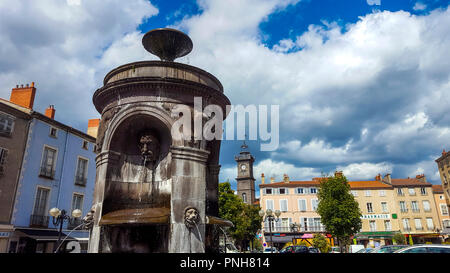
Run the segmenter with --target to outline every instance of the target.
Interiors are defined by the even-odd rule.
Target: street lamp
[[[299,230],[299,225],[296,223],[291,223],[290,227],[292,234],[293,232],[294,241],[293,245],[296,245],[296,241],[295,232],[296,234]]]
[[[54,251],[56,251],[61,241],[62,229],[64,221],[66,220],[71,224],[73,224],[77,218],[81,217],[82,213],[80,209],[76,209],[72,211],[72,217],[69,217],[71,216],[65,213],[67,212],[63,209],[64,210],[59,210],[59,209],[55,207],[50,210],[49,213],[53,218],[52,220],[54,225],[57,226],[59,225],[59,229],[58,240],[55,246],[54,247]]]
[[[271,246],[270,245],[271,253],[273,253],[273,251],[272,246],[273,248],[272,232],[271,225],[272,227],[272,222],[277,222],[279,221],[279,217],[281,214],[282,213],[278,210],[275,211],[275,216],[273,216],[273,213],[271,209],[267,209],[265,213],[263,210],[261,210],[259,211],[259,215],[265,219],[263,219],[264,223],[267,219],[269,223],[270,242]]]

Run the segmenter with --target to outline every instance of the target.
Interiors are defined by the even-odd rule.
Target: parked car
[[[264,253],[278,253],[278,250],[274,247],[272,247],[272,251],[271,252],[271,247],[268,247],[264,248],[263,254]]]
[[[369,253],[375,249],[371,248],[365,248],[363,249],[362,249],[354,253]]]
[[[319,249],[318,249],[314,247],[310,247],[309,248],[308,247],[309,253],[320,253]]]
[[[330,253],[340,253],[340,248],[338,247],[332,247]]]
[[[349,252],[352,253],[357,253],[359,250],[364,249],[364,245],[350,245],[349,248]]]
[[[310,253],[310,251],[308,247],[306,246],[299,246],[295,245],[297,246],[289,246],[284,248],[279,252],[282,253]]]
[[[369,253],[392,253],[400,249],[402,249],[408,247],[408,245],[383,245],[385,246],[381,246],[374,249]]]
[[[400,249],[394,252],[395,253],[443,253],[450,254],[450,245],[449,245],[427,244],[425,245],[415,245]]]

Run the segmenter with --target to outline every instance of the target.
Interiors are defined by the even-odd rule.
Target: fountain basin
[[[170,208],[136,208],[134,209],[126,209],[114,211],[106,214],[102,216],[99,225],[111,225],[134,224],[168,224],[170,217]]]

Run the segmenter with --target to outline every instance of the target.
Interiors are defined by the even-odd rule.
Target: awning
[[[314,235],[312,234],[305,234],[300,238],[305,239],[310,239],[314,238]]]
[[[21,233],[19,235],[24,235],[22,236],[28,237],[37,241],[56,241],[58,240],[59,232],[56,230],[50,230],[30,229],[16,229],[16,233],[17,232]],[[61,233],[61,240],[65,238],[68,235],[64,233]],[[65,239],[66,241],[71,240],[77,240],[74,238],[69,236]]]

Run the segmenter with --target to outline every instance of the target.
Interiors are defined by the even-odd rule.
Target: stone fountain
[[[94,92],[93,103],[101,116],[96,145],[96,181],[93,206],[89,215],[91,232],[88,251],[92,253],[126,252],[137,253],[165,252],[180,253],[218,252],[218,225],[231,225],[231,223],[218,217],[218,186],[220,139],[208,140],[202,138],[178,139],[172,135],[171,130],[179,115],[173,108],[185,104],[194,114],[194,97],[201,98],[203,107],[210,105],[218,105],[226,116],[226,106],[231,103],[223,93],[223,88],[219,80],[208,72],[193,66],[172,61],[187,54],[194,48],[191,40],[185,33],[172,29],[165,28],[149,31],[144,36],[142,42],[146,50],[159,57],[162,61],[144,61],[125,64],[114,69],[104,77],[104,86]],[[202,122],[207,121],[210,117],[202,114]]]

